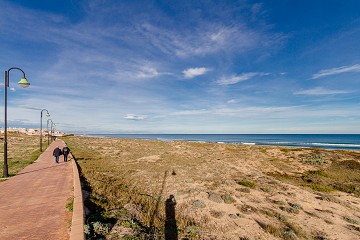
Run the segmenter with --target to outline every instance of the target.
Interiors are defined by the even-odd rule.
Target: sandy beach
[[[80,167],[86,183],[88,217],[101,213],[108,217],[98,218],[107,228],[102,234],[108,239],[119,239],[132,236],[141,239],[150,236],[157,239],[163,239],[165,233],[178,239],[337,239],[360,239],[360,152],[256,146],[235,144],[199,143],[180,141],[166,142],[162,141],[84,137],[67,137],[63,138],[69,145]]]

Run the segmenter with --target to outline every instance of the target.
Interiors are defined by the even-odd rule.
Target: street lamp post
[[[8,173],[7,151],[7,89],[9,86],[9,74],[11,70],[15,69],[20,71],[23,73],[23,77],[21,79],[18,83],[21,87],[26,88],[30,85],[25,76],[25,72],[21,69],[16,67],[12,67],[5,71],[4,88],[4,162],[3,177],[6,178],[9,176]]]
[[[53,141],[53,135],[55,128],[53,128],[57,125],[52,121],[51,126],[51,141]]]
[[[49,117],[50,115],[47,109],[42,109],[44,110],[41,110],[40,126],[40,152],[42,152],[42,121],[43,111],[46,111],[47,112],[46,116]]]
[[[50,144],[49,141],[49,121],[51,121],[51,124],[53,122],[52,119],[48,119],[47,122],[47,128],[48,142],[48,146]]]

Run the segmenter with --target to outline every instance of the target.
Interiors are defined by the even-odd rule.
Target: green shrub
[[[235,181],[237,182],[237,184],[248,187],[253,188],[255,188],[256,184],[256,183],[249,181],[245,179],[243,179]]]
[[[317,184],[305,184],[304,186],[308,187],[315,191],[324,192],[330,192],[334,191],[334,189],[330,187],[325,186]]]
[[[306,174],[307,175],[312,175],[324,177],[329,177],[329,175],[325,172],[322,170],[309,170],[311,171],[307,171]]]

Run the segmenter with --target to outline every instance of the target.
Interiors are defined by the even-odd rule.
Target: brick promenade
[[[61,140],[56,140],[44,151],[36,162],[28,166],[15,176],[3,182],[0,182],[0,240],[17,240],[22,239],[31,240],[35,239],[42,240],[61,240],[69,239],[69,227],[71,224],[71,214],[65,207],[67,201],[72,195],[73,181],[72,162],[63,163],[63,156],[60,156],[60,163],[56,164],[52,154],[54,147],[59,146],[62,150],[63,144]]]

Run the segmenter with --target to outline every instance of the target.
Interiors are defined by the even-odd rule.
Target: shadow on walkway
[[[58,167],[63,164],[65,163],[59,163],[59,164],[52,166],[39,169],[28,171],[23,172],[19,173],[18,173],[14,176],[18,175],[22,175],[34,172],[41,171],[46,169]],[[33,164],[35,164],[34,162]]]

